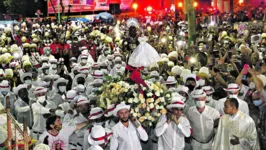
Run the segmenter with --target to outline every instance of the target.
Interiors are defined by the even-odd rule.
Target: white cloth
[[[20,98],[18,98],[17,102],[16,100],[14,104],[17,116],[17,120],[19,123],[23,123],[24,119],[23,121],[23,118],[27,120],[27,126],[31,127],[33,123],[33,120],[32,111],[29,105]]]
[[[215,109],[217,108],[217,105],[218,101],[213,99],[212,99],[207,103],[206,101],[206,105],[211,107]]]
[[[101,149],[103,148],[97,145],[94,146],[92,146],[87,150],[103,150],[105,149]]]
[[[158,53],[151,45],[146,42],[148,40],[147,37],[139,37],[138,40],[140,43],[130,56],[128,64],[134,67],[147,67],[157,62],[161,59]]]
[[[212,149],[217,150],[260,150],[259,143],[257,136],[258,136],[257,133],[255,124],[252,118],[240,111],[238,111],[236,115],[233,117],[227,114],[223,115],[220,120],[216,136],[215,137]],[[239,138],[240,144],[236,145],[232,145],[230,142],[231,139],[236,139],[232,136],[235,136]]]
[[[126,69],[124,68],[126,67],[121,66],[120,68],[116,67],[119,65],[116,64],[112,69],[110,72],[111,76],[114,78],[118,77],[119,74],[123,75]]]
[[[84,133],[86,132],[87,128],[85,127],[81,128],[83,129],[77,130],[75,132],[76,134],[78,139],[78,143],[77,144],[81,145],[82,148],[84,137]],[[79,115],[76,117],[74,119],[75,124],[78,124],[88,121],[87,118],[85,118],[80,112]]]
[[[220,118],[220,115],[218,111],[206,105],[204,111],[201,113],[200,114],[195,105],[188,110],[187,116],[191,124],[192,130],[193,130],[192,135],[193,139],[195,138],[197,140],[193,140],[192,144],[193,149],[198,149],[207,150],[211,149],[211,146],[214,133],[214,121],[219,118]],[[206,143],[207,144],[202,144],[202,143]],[[201,142],[196,142],[199,141]]]
[[[160,137],[159,138],[158,143],[158,150],[183,150],[185,146],[185,137],[189,137],[191,133],[190,128],[191,130],[190,124],[188,120],[185,116],[181,116],[179,119],[179,123],[177,126],[172,120],[169,125],[167,122],[167,117],[164,115],[162,115],[159,120],[156,126],[155,131],[156,136]]]
[[[43,143],[44,139],[48,136],[48,143],[51,150],[69,150],[69,138],[72,133],[76,130],[76,126],[71,126],[73,127],[68,127],[62,128],[58,134],[59,135],[52,135],[48,132],[46,131],[40,136],[39,143]]]
[[[239,110],[248,115],[249,115],[249,111],[248,104],[244,101],[238,98],[235,98],[238,100],[239,106]],[[223,98],[219,100],[216,106],[216,110],[218,110],[221,115],[224,115],[224,104],[227,98]]]
[[[32,129],[34,131],[43,133],[45,131],[46,119],[42,116],[45,114],[49,114],[51,108],[54,109],[56,108],[56,106],[53,102],[49,101],[46,101],[47,103],[45,107],[39,103],[39,101],[36,102],[32,104],[32,109],[33,113],[34,123]]]
[[[112,128],[113,134],[110,144],[110,150],[142,150],[140,140],[145,141],[149,140],[148,139],[148,136],[145,130],[140,126],[137,129],[129,120],[129,124],[128,127],[126,127],[120,122],[119,122]]]

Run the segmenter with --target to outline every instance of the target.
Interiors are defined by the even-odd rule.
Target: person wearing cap
[[[32,129],[32,137],[36,139],[39,139],[39,137],[45,130],[45,124],[47,116],[51,114],[51,113],[55,113],[55,111],[56,105],[51,101],[46,100],[46,97],[47,89],[43,87],[36,87],[34,94],[36,95],[37,99],[37,101],[36,102],[32,104],[33,117],[34,119]]]
[[[112,129],[112,127],[116,126],[115,125],[116,119],[118,119],[113,116],[113,111],[115,110],[116,106],[115,104],[112,104],[108,106],[104,113],[105,119],[106,119],[105,124],[105,128]]]
[[[114,61],[114,66],[110,72],[110,74],[114,77],[118,76],[119,74],[122,75],[123,75],[125,71],[125,67],[123,66],[122,65],[122,61],[121,57],[116,57]]]
[[[185,137],[190,137],[191,131],[190,123],[189,122],[187,118],[183,115],[183,111],[185,104],[182,97],[176,96],[178,97],[172,97],[172,99],[171,104],[167,105],[168,112],[166,115],[162,115],[157,123],[156,127],[155,128],[155,135],[159,137],[158,144],[158,150],[183,150],[185,146]]]
[[[227,149],[241,149],[256,150],[260,150],[257,131],[256,130],[256,126],[252,118],[248,115],[239,110],[239,101],[235,98],[227,98],[225,102],[225,107],[224,109],[225,115],[222,116],[219,122],[218,129],[215,137],[214,140],[212,149],[216,150]]]
[[[215,109],[216,109],[216,104],[217,106],[218,101],[213,99],[213,97],[214,89],[210,86],[203,86],[202,88],[206,94],[206,105],[211,107]]]
[[[118,117],[119,118],[119,122],[112,128],[113,134],[110,144],[110,150],[140,150],[142,149],[141,145],[140,140],[144,141],[148,141],[148,136],[146,132],[141,126],[138,120],[133,116],[129,118],[130,105],[120,104],[118,104],[115,109],[114,112],[114,116]]]
[[[81,73],[80,73],[76,75],[73,80],[72,87],[73,88],[80,84],[83,85],[85,84],[86,79],[86,75]]]
[[[177,88],[176,87],[177,81],[175,77],[173,76],[168,76],[167,80],[164,82],[164,83],[168,89],[169,91],[173,92],[177,92]]]
[[[79,64],[79,66],[82,66],[80,67],[85,66],[89,66],[88,63],[88,54],[82,54],[78,57],[80,57],[80,61],[78,62]]]
[[[101,79],[95,79],[91,84],[90,82],[89,86],[87,86],[86,91],[86,95],[88,95],[88,96],[95,93],[101,91],[99,89],[103,84],[103,80]]]
[[[239,110],[248,115],[249,115],[249,110],[247,102],[243,101],[242,99],[238,98],[239,91],[240,89],[239,85],[238,85],[234,83],[230,83],[227,88],[224,88],[225,92],[226,91],[229,98],[236,98],[238,100],[239,106]],[[227,98],[223,98],[219,100],[218,101],[216,109],[216,111],[217,109],[222,116],[224,113],[224,105]]]
[[[85,121],[81,123],[75,124],[77,125],[66,126],[62,127],[62,122],[59,116],[53,115],[52,115],[48,117],[45,124],[46,125],[46,129],[42,135],[40,136],[39,143],[45,143],[49,146],[51,150],[69,150],[69,139],[71,135],[72,134],[76,131],[81,129],[88,125],[88,121]]]
[[[31,53],[30,60],[33,66],[37,68],[40,67],[39,63],[40,65],[39,58],[40,60],[40,55],[38,51],[37,53],[37,45],[35,44],[31,44]]]
[[[93,128],[92,126],[91,132],[87,139],[87,140],[91,146],[88,150],[103,150],[107,149],[108,145],[108,143],[113,134],[111,130],[107,128],[103,128],[102,126],[94,126]]]
[[[110,51],[109,48],[105,48],[102,50],[102,54],[98,57],[97,63],[99,63],[104,62],[108,60],[107,57],[109,53],[110,55]]]
[[[153,82],[158,82],[162,83],[163,82],[163,78],[159,75],[158,71],[151,71],[149,75],[150,79],[149,77],[148,81]]]
[[[83,122],[88,121],[88,118],[90,114],[90,102],[86,97],[82,96],[80,96],[77,101],[76,106],[77,106],[76,110],[78,113],[75,117],[74,115],[74,119],[73,119],[76,124],[78,123],[82,123]],[[77,149],[82,149],[83,146],[84,134],[86,130],[86,128],[82,128],[82,129],[75,131],[75,135],[76,134],[78,139],[77,140]]]
[[[3,106],[7,107],[7,98],[9,99],[10,103],[11,112],[15,117],[16,115],[15,109],[14,107],[14,103],[16,100],[16,98],[13,92],[11,92],[11,88],[9,84],[9,81],[5,80],[3,80],[0,84],[0,102],[1,102]]]
[[[101,62],[100,65],[100,69],[103,73],[104,75],[108,75],[109,73],[108,69],[108,65],[107,62]]]
[[[51,97],[51,99],[56,105],[57,106],[58,106],[63,103],[64,103],[65,96],[66,92],[66,86],[68,82],[69,81],[63,78],[61,78],[57,79],[54,83],[53,88],[54,86],[53,90],[54,88],[57,92]]]
[[[191,124],[192,130],[193,130],[192,135],[192,139],[191,144],[193,149],[210,150],[212,146],[212,144],[214,133],[214,129],[217,125],[220,117],[220,113],[215,109],[206,105],[206,93],[202,90],[204,89],[197,89],[192,92],[192,98],[195,100],[196,106],[190,107],[187,113],[187,116]]]
[[[87,128],[87,132],[86,130],[84,136],[83,149],[88,149],[89,147],[88,143],[88,139],[89,135],[91,132],[92,127],[97,126],[104,126],[102,127],[106,126],[104,124],[103,118],[104,120],[103,116],[104,118],[104,113],[103,109],[99,107],[96,107],[91,109],[90,114],[88,118],[88,119],[90,123],[89,127]]]
[[[240,89],[239,93],[241,93],[237,96],[241,99],[244,100],[247,95],[248,91],[252,88],[253,85],[253,88],[255,84],[255,89],[258,91],[262,91],[263,89],[263,85],[262,87],[261,82],[256,73],[253,69],[249,68],[247,69],[248,73],[252,76],[244,75],[245,70],[244,68],[238,76],[236,80],[236,85],[237,83],[240,87]],[[246,82],[247,81],[248,86],[242,83],[243,82],[243,78]],[[246,79],[244,79],[243,76],[246,76]]]
[[[19,86],[14,88],[14,94],[18,96],[18,98],[14,103],[15,110],[17,115],[16,117],[18,122],[21,123],[25,122],[23,121],[26,120],[27,120],[27,126],[31,128],[33,124],[33,119],[31,105],[30,98],[29,100],[27,86],[26,84],[20,84]]]

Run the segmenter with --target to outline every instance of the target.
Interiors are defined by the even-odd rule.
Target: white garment
[[[97,145],[94,146],[92,146],[87,150],[103,150],[105,149],[101,149],[103,148]]]
[[[159,138],[158,143],[158,150],[183,150],[185,146],[185,137],[189,137],[191,133],[190,128],[191,130],[190,124],[188,120],[185,116],[181,116],[179,119],[179,123],[177,126],[172,120],[168,125],[166,115],[162,115],[159,120],[156,126],[155,131],[156,136],[160,137]]]
[[[243,84],[242,83],[241,88],[239,92],[238,98],[244,100],[247,93],[249,89],[249,87]],[[240,97],[240,95],[241,95],[241,96]]]
[[[158,62],[161,59],[158,53],[151,45],[146,42],[148,40],[147,37],[143,36],[145,37],[139,37],[138,40],[140,43],[130,56],[128,64],[134,67],[147,67],[153,64]]]
[[[208,103],[206,100],[206,105],[211,107],[215,109],[217,108],[217,105],[218,101],[213,99],[211,99]]]
[[[227,114],[223,115],[220,120],[216,136],[215,137],[212,149],[217,150],[260,150],[259,143],[257,136],[258,136],[257,133],[255,124],[252,118],[240,111],[239,110],[235,116],[233,116],[233,117]],[[230,142],[231,139],[236,139],[232,136],[235,136],[239,138],[240,144],[236,145],[232,145]]]
[[[56,106],[53,102],[49,101],[45,101],[47,102],[47,104],[44,108],[43,104],[42,106],[38,101],[32,104],[32,109],[33,113],[34,123],[32,129],[34,131],[43,133],[45,130],[46,120],[43,116],[44,114],[48,114],[50,113],[50,109],[55,109],[56,107]]]
[[[61,107],[64,112],[70,110],[71,108],[72,111],[72,108],[70,106],[69,102],[65,102],[59,105],[59,107]]]
[[[137,129],[129,120],[129,124],[128,127],[126,127],[120,122],[119,122],[112,128],[113,134],[110,144],[110,150],[142,150],[140,140],[145,141],[149,140],[148,139],[148,136],[145,130],[140,126]]]
[[[238,98],[237,98],[239,105],[239,110],[248,115],[249,115],[249,111],[248,104],[244,101]],[[216,106],[216,110],[218,110],[221,115],[224,115],[224,104],[227,98],[223,98],[219,100]]]
[[[27,126],[31,127],[33,123],[33,118],[31,109],[29,105],[20,98],[18,98],[17,102],[16,100],[14,104],[17,116],[17,120],[19,123],[23,123],[23,118],[27,120]]]
[[[40,136],[39,143],[43,143],[44,139],[48,136],[48,140],[49,146],[51,150],[69,150],[69,138],[72,133],[76,130],[76,126],[70,126],[72,127],[67,127],[63,128],[59,131],[58,135],[52,135],[48,132],[46,131]]]
[[[97,63],[105,62],[109,60],[108,59],[105,55],[101,54],[103,55],[100,55],[97,61]]]
[[[122,64],[120,68],[117,67],[118,64],[116,64],[110,72],[111,76],[114,78],[118,77],[119,73],[121,75],[123,75],[125,71],[125,67],[122,66]]]
[[[219,118],[220,118],[220,115],[218,111],[211,107],[207,106],[205,106],[205,108],[203,112],[201,113],[200,114],[195,105],[188,110],[187,116],[191,124],[192,130],[193,130],[192,135],[193,138],[192,146],[194,149],[198,149],[207,150],[211,149],[213,136],[214,134],[214,121]],[[196,140],[194,140],[195,137]],[[196,142],[199,141],[201,142]],[[205,143],[207,144],[202,144]]]
[[[78,130],[75,131],[75,132],[77,136],[78,140],[77,144],[81,145],[81,149],[83,144],[84,135],[87,129],[87,127],[83,127],[82,129]],[[79,115],[76,117],[74,119],[75,124],[78,124],[88,121],[87,118],[85,118],[80,112]]]

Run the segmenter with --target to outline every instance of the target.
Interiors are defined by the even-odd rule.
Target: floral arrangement
[[[171,93],[168,91],[166,87],[158,82],[154,83],[148,82],[148,88],[142,86],[143,94],[139,92],[138,86],[136,84],[132,85],[124,81],[120,81],[115,83],[114,82],[103,86],[103,91],[101,95],[97,105],[105,109],[110,105],[112,104],[125,103],[131,105],[131,114],[139,120],[142,125],[142,126],[147,127],[145,128],[155,126],[159,118],[162,114],[166,114],[167,110],[166,109],[166,104],[167,106],[170,102]]]

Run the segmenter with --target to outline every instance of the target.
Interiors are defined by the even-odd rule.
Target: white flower
[[[154,108],[154,104],[152,102],[149,106],[150,108]]]
[[[161,97],[160,100],[161,102],[165,102],[165,98],[163,97]]]
[[[170,96],[170,94],[166,94],[166,97],[169,98]]]
[[[145,102],[145,99],[142,99],[140,100],[142,104],[143,103]]]
[[[136,114],[137,113],[139,112],[139,108],[137,106],[135,109]]]
[[[158,105],[154,108],[158,110],[159,108],[160,110],[160,106]]]
[[[137,113],[133,113],[133,116],[136,117],[137,117]]]
[[[159,97],[160,96],[160,92],[158,90],[157,92],[156,90],[155,95]]]
[[[154,118],[151,116],[150,116],[146,119],[151,120]]]
[[[134,103],[139,103],[139,99],[138,98],[134,98]]]
[[[164,106],[160,106],[160,109],[164,109]]]
[[[133,98],[130,98],[128,101],[128,103],[133,103]]]
[[[122,100],[121,104],[125,104],[127,102],[123,101]]]
[[[148,95],[146,96],[151,97],[152,95],[152,93],[150,92],[146,94]]]
[[[142,87],[143,91],[147,90],[147,88],[146,87]]]

